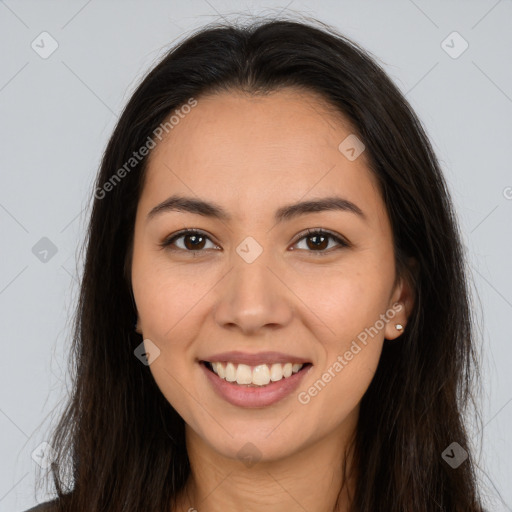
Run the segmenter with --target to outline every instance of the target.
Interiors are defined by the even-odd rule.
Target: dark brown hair
[[[359,422],[353,444],[358,478],[351,508],[352,512],[474,512],[481,511],[472,452],[463,419],[467,406],[473,403],[472,381],[477,377],[473,325],[463,251],[454,211],[440,167],[424,129],[402,94],[369,53],[322,22],[310,23],[282,19],[241,25],[219,24],[203,28],[172,48],[142,81],[127,104],[106,147],[96,184],[95,197],[86,240],[86,257],[75,321],[71,360],[74,386],[71,398],[50,442],[58,454],[51,468],[60,512],[160,512],[167,511],[189,476],[190,468],[185,445],[183,421],[160,392],[149,369],[133,355],[142,338],[133,331],[136,312],[130,282],[130,262],[135,217],[148,157],[144,157],[104,194],[105,186],[174,110],[201,94],[238,90],[260,95],[286,87],[297,87],[318,93],[349,122],[366,147],[366,154],[379,185],[392,224],[397,273],[413,281],[417,299],[404,334],[394,343],[385,342],[378,369],[361,403]],[[469,451],[469,458],[455,470],[442,458],[443,451],[454,441]],[[418,263],[413,273],[406,263],[410,257]]]

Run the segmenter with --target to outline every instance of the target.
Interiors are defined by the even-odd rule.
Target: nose
[[[234,255],[232,268],[219,285],[217,300],[215,307],[215,320],[221,327],[233,330],[238,329],[242,334],[253,335],[265,330],[273,330],[284,327],[291,322],[293,315],[293,294],[283,278],[282,274],[264,250],[255,260],[249,263],[237,254]]]

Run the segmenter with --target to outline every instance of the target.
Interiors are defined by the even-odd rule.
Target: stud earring
[[[398,331],[402,331],[403,329],[403,325],[401,324],[395,324],[395,327]]]

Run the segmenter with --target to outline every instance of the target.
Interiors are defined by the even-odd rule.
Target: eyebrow
[[[334,196],[333,196],[286,205],[280,208],[275,213],[275,222],[279,223],[290,220],[305,214],[326,211],[339,211],[350,212],[355,214],[366,220],[364,212],[354,203],[346,199]],[[177,195],[173,195],[168,198],[153,208],[147,215],[146,222],[165,212],[174,211],[187,212],[224,221],[230,221],[232,217],[225,209],[218,204],[191,197]]]

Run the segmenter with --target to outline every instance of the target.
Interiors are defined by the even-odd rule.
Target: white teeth
[[[215,369],[217,370],[216,373],[220,376],[218,377],[225,378],[226,376],[226,371],[224,366],[220,363],[216,363],[217,368]]]
[[[290,377],[292,373],[292,363],[286,363],[283,368],[283,376],[286,377]]]
[[[220,363],[214,362],[212,363],[211,363],[213,371],[217,374],[220,376],[218,377],[225,378],[226,376],[226,372],[224,366]]]
[[[304,365],[299,363],[287,363],[285,364],[275,363],[271,365],[262,364],[254,367],[244,364],[240,364],[236,365],[230,362],[226,363],[216,362],[210,363],[213,370],[219,377],[229,382],[235,382],[240,385],[247,385],[264,386],[271,382],[275,382],[289,377],[293,374],[297,373]]]
[[[256,366],[253,370],[252,377],[252,383],[258,385],[267,385],[270,381],[270,371],[267,365],[264,364]]]
[[[243,364],[239,364],[236,373],[236,382],[239,384],[251,384],[252,382],[252,374],[251,367],[247,365]]]
[[[283,372],[282,365],[280,364],[272,364],[270,371],[270,378],[273,382],[281,380],[283,377]]]
[[[236,370],[235,366],[231,363],[227,363],[225,371],[225,379],[230,382],[232,382],[236,381]],[[223,363],[218,363],[221,364]]]

